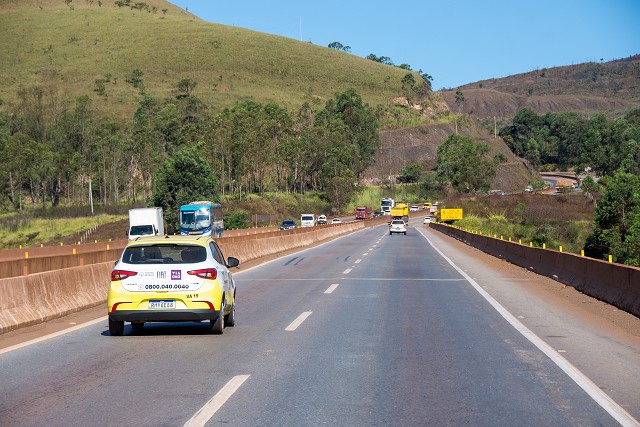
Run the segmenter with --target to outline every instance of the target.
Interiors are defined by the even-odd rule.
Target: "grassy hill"
[[[354,87],[370,105],[386,104],[390,98],[399,94],[405,70],[381,64],[339,51],[287,38],[260,33],[240,28],[208,23],[165,1],[147,0],[143,9],[115,5],[115,0],[2,0],[0,13],[0,98],[9,103],[15,101],[19,87],[39,85],[56,90],[63,100],[87,94],[94,99],[96,108],[108,115],[125,118],[131,115],[139,98],[138,91],[125,81],[134,69],[142,71],[146,92],[160,98],[171,96],[181,78],[197,81],[194,94],[207,103],[222,108],[247,98],[262,102],[274,101],[292,111],[305,102],[323,102],[335,93]],[[106,80],[104,97],[95,92],[96,79]]]

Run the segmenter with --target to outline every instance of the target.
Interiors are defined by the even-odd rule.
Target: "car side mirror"
[[[227,263],[227,267],[230,268],[236,267],[238,266],[240,262],[239,259],[238,259],[234,257],[229,257]]]

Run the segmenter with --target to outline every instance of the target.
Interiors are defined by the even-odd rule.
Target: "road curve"
[[[586,425],[634,425],[640,417],[640,385],[630,380],[640,376],[640,323],[622,313],[602,315],[587,305],[598,304],[556,283],[487,256],[412,221],[407,235],[389,236],[384,225],[369,228],[304,251],[298,252],[238,273],[238,324],[220,336],[207,335],[205,324],[152,324],[140,334],[126,327],[124,337],[109,337],[106,319],[44,341],[0,353],[0,425],[253,425]],[[567,373],[562,361],[574,368],[586,385]],[[546,344],[549,355],[532,341],[526,330]],[[520,331],[506,318],[510,315],[525,328]],[[508,314],[499,313],[489,296]]]

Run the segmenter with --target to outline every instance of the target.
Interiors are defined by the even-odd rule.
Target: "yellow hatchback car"
[[[145,322],[160,322],[209,321],[213,334],[222,334],[225,326],[235,326],[236,287],[229,269],[239,265],[239,259],[232,257],[225,259],[218,245],[210,236],[167,236],[140,237],[128,243],[112,272],[107,304],[108,308],[109,331],[112,336],[123,336],[125,321],[130,322],[133,329],[141,329]]]

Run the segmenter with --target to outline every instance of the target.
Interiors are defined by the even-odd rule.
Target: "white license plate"
[[[148,308],[151,309],[175,309],[176,307],[176,301],[174,300],[151,300],[150,299]]]

